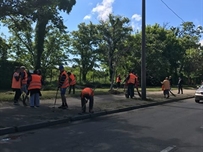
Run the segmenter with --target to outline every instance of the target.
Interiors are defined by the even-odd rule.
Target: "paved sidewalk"
[[[88,115],[77,115],[81,110],[80,98],[68,97],[67,100],[70,109],[65,110],[59,109],[57,107],[61,105],[61,100],[57,99],[56,107],[53,113],[53,107],[54,99],[45,100],[41,100],[41,107],[37,108],[24,107],[21,102],[19,106],[15,106],[10,102],[0,102],[0,136],[8,133],[12,133],[50,126],[56,124],[77,120],[79,120],[96,116],[103,115],[116,112],[130,110],[143,107],[156,105],[158,104],[162,104],[166,102],[170,102],[188,98],[192,98],[194,96],[195,90],[184,90],[184,94],[176,94],[176,98],[172,96],[168,99],[163,98],[163,94],[162,91],[151,92],[147,92],[147,96],[148,100],[143,102],[136,94],[136,98],[132,99],[126,99],[124,94],[114,95],[99,95],[95,96],[94,101],[94,109],[95,113],[92,115],[86,114]],[[87,111],[89,105],[87,103]]]

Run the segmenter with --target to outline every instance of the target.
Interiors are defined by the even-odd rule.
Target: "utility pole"
[[[142,0],[142,46],[141,61],[141,80],[142,96],[142,100],[145,100],[146,98],[146,42],[145,37],[146,39],[145,35],[146,37],[145,33],[146,23],[145,24],[146,20],[145,22],[146,18],[145,20],[146,13],[146,9],[145,9],[146,7],[145,0]]]

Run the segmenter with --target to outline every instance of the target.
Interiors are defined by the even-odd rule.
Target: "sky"
[[[76,0],[76,5],[73,6],[72,10],[69,14],[61,13],[64,19],[64,24],[68,27],[68,31],[78,30],[77,29],[78,24],[83,23],[81,22],[89,23],[90,21],[96,24],[100,20],[106,20],[110,13],[117,15],[128,17],[131,21],[131,25],[134,30],[141,30],[142,14],[142,0]],[[146,24],[151,25],[157,23],[161,25],[168,24],[168,26],[178,26],[182,23],[188,21],[192,21],[196,25],[203,25],[203,0],[146,0]],[[7,36],[9,35],[7,29],[4,27],[0,27],[0,32]],[[202,42],[203,44],[203,37]]]
[[[77,0],[76,4],[69,15],[63,15],[65,23],[67,26],[69,31],[77,30],[77,25],[83,22],[89,23],[91,21],[94,23],[98,23],[98,20],[106,20],[109,14],[110,13],[127,17],[131,20],[131,24],[134,30],[141,30],[142,18],[142,0]],[[196,26],[203,25],[203,0],[146,0],[146,25],[152,25],[156,23],[161,25],[168,24],[168,26],[179,26],[182,22],[192,21]],[[202,45],[203,43],[203,37],[202,39]]]

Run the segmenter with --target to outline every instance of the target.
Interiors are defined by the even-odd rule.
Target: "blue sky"
[[[64,19],[65,25],[68,27],[68,31],[77,30],[77,25],[83,22],[89,23],[90,20],[94,23],[98,23],[98,20],[103,19],[101,20],[106,20],[109,13],[113,13],[115,15],[119,15],[127,17],[131,20],[131,24],[135,30],[141,29],[141,24],[142,16],[141,18],[142,6],[142,0],[77,0],[76,4],[73,8],[69,15],[62,13]],[[167,22],[169,26],[179,26],[182,22],[181,17],[185,21],[191,21],[195,23],[195,25],[203,25],[203,0],[146,0],[146,24],[152,25],[156,23],[162,25]],[[3,34],[8,35],[6,28],[0,27],[0,33],[5,33]],[[162,1],[164,1],[179,17],[176,16],[171,10],[166,7]]]

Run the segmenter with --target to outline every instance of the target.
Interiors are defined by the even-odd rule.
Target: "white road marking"
[[[174,149],[175,148],[176,148],[175,144],[174,146],[170,146],[166,148],[159,152],[168,152]]]

